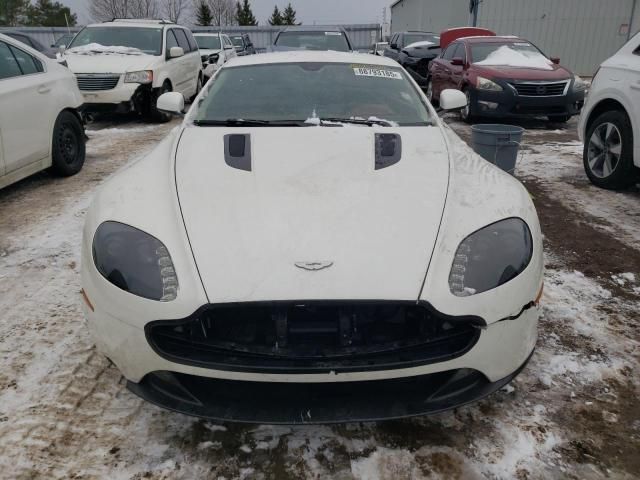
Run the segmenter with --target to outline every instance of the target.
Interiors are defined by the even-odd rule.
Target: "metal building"
[[[480,0],[477,21],[477,26],[491,29],[500,35],[516,35],[527,39],[535,44],[548,55],[560,57],[563,64],[578,74],[590,76],[596,71],[600,63],[617,51],[640,27],[640,0]],[[392,31],[419,30],[439,32],[447,28],[471,25],[470,0],[397,0],[392,6]]]

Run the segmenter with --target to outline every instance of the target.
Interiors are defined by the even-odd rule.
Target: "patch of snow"
[[[476,65],[487,66],[504,66],[522,68],[531,68],[547,70],[553,70],[553,63],[543,55],[537,52],[512,49],[509,45],[503,45],[496,50],[490,53],[487,58],[479,62],[475,62]]]
[[[434,42],[428,41],[420,41],[409,44],[404,48],[413,48],[430,47],[436,45]]]
[[[122,46],[107,46],[97,43],[91,43],[86,45],[72,48],[66,50],[64,54],[68,53],[80,55],[114,54],[117,55],[146,55],[143,51],[137,48]]]

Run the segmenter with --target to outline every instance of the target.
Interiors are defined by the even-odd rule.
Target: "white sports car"
[[[98,347],[127,378],[129,390],[159,406],[201,417],[255,423],[324,423],[395,418],[443,411],[481,398],[510,382],[525,365],[535,346],[543,275],[542,239],[537,214],[528,193],[518,181],[472,153],[440,120],[414,81],[393,60],[373,55],[308,51],[240,57],[225,64],[197,98],[183,122],[153,152],[114,177],[100,190],[87,213],[82,254],[82,279],[85,315]],[[181,94],[167,93],[158,100],[159,109],[177,112],[185,108]],[[442,108],[461,108],[460,92],[443,92]]]

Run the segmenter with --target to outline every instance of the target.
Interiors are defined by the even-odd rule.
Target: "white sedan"
[[[85,314],[97,345],[127,378],[129,390],[160,406],[201,417],[247,422],[296,423],[359,421],[434,413],[476,400],[507,384],[524,366],[534,350],[543,278],[542,238],[535,207],[521,183],[474,154],[440,120],[415,82],[393,60],[373,55],[307,51],[240,57],[227,63],[206,86],[179,127],[147,157],[111,179],[97,195],[87,214],[82,251],[82,279]],[[157,104],[166,111],[181,112],[185,101],[178,93],[166,93]],[[442,108],[460,108],[466,103],[460,92],[448,91],[441,97]]]
[[[594,185],[605,188],[614,189],[628,187],[638,181],[638,168],[640,168],[640,33],[638,33],[613,56],[603,63],[593,79],[589,94],[580,119],[579,134],[584,143],[584,167],[588,177]]]
[[[83,124],[77,110],[83,102],[77,86],[75,76],[64,67],[33,49],[7,36],[0,34],[0,188],[9,185],[37,172],[50,167],[59,175],[67,176],[75,174],[82,168],[85,158],[85,141]]]

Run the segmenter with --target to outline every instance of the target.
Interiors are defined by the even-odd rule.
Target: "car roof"
[[[399,66],[395,60],[385,57],[375,55],[346,52],[328,51],[294,50],[292,51],[285,51],[268,53],[257,55],[238,57],[233,58],[226,63],[224,67],[232,67],[271,64],[296,63],[338,63],[359,64],[392,67],[398,68]]]
[[[220,36],[227,36],[229,35],[219,32],[196,32],[198,33],[193,33],[194,36],[211,36],[215,37]]]
[[[309,25],[301,25],[297,26],[288,26],[281,30],[281,32],[296,32],[315,31],[338,32],[345,33],[345,31],[342,27],[336,26]]]
[[[45,59],[47,61],[52,60],[49,58],[41,52],[35,49],[29,45],[24,43],[23,42],[3,33],[4,32],[0,31],[0,39],[13,46],[17,48],[22,49],[44,63]]]
[[[404,34],[408,34],[406,33],[413,34],[415,33],[420,34],[425,34],[439,36],[439,34],[437,33],[432,32],[428,31],[408,30],[409,31],[398,32],[396,33]]]
[[[114,19],[116,20],[87,25],[87,27],[123,27],[154,28],[167,26],[185,28],[170,21],[162,20],[129,19]]]
[[[470,43],[504,43],[525,42],[529,43],[528,41],[514,36],[473,36],[471,37],[464,37],[454,40],[454,42],[461,40]]]

